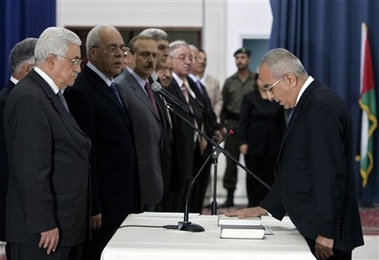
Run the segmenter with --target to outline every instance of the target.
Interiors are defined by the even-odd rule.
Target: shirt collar
[[[89,61],[88,60],[87,66],[92,70],[101,78],[102,78],[107,85],[110,86],[113,81],[113,78],[109,78],[102,72],[98,69]]]
[[[173,73],[173,77],[176,81],[178,83],[179,87],[180,88],[183,84],[184,83],[182,79],[180,79],[178,75],[174,72]]]
[[[147,79],[143,79],[137,74],[132,70],[130,73],[131,73],[131,74],[136,80],[140,86],[144,89],[145,86],[147,81],[145,80]]]
[[[307,80],[305,82],[301,88],[297,97],[296,103],[295,106],[296,106],[302,95],[310,84],[314,81],[314,78],[311,76],[309,76]]]
[[[36,72],[37,73],[46,81],[54,93],[57,94],[59,90],[58,86],[55,83],[45,72],[38,67],[36,67],[38,66],[34,67],[34,69]]]
[[[10,81],[16,85],[19,81],[19,80],[12,76],[10,77]]]

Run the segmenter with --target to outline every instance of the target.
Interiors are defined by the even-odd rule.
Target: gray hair
[[[68,44],[73,44],[79,46],[81,45],[81,41],[79,37],[73,32],[67,29],[60,27],[49,27],[43,31],[39,38],[35,47],[35,58],[37,63],[40,62],[45,61],[51,54],[64,57],[68,50]]]
[[[287,50],[283,48],[277,48],[269,51],[265,54],[259,63],[258,71],[262,65],[265,64],[269,67],[271,72],[274,77],[278,78],[287,73],[293,73],[298,76],[303,77],[308,75],[301,61],[293,54]]]
[[[25,38],[25,39],[17,43],[12,49],[9,55],[8,62],[10,69],[10,70],[12,74],[16,72],[25,64],[28,63],[33,64],[35,63],[34,52],[35,47],[38,39],[36,38]]]
[[[189,46],[192,51],[197,51],[195,50],[199,51],[199,50],[195,45],[189,44]]]
[[[99,25],[91,29],[87,36],[86,45],[86,53],[88,58],[89,56],[89,51],[91,47],[100,45],[99,44],[100,39],[99,36],[99,32],[105,30],[114,30],[118,31],[114,26],[108,25]]]
[[[142,31],[142,32],[138,34],[142,36],[146,36],[150,37],[156,41],[165,40],[167,41],[168,40],[168,36],[166,32],[164,30],[156,28],[150,28]]]
[[[190,48],[188,44],[183,40],[177,40],[169,44],[169,57],[173,58],[175,54],[176,49],[177,49],[182,46],[184,46]]]

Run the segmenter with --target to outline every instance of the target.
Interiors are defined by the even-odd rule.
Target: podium
[[[217,224],[217,215],[204,215],[190,214],[190,221],[199,224],[205,228],[205,232],[186,232],[161,228],[166,225],[175,225],[183,219],[183,213],[165,213],[146,212],[139,214],[130,214],[125,220],[122,225],[127,227],[119,228],[113,237],[103,251],[101,260],[142,259],[162,259],[166,260],[171,259],[229,259],[249,260],[254,259],[282,259],[300,260],[315,259],[308,246],[305,240],[299,233],[287,216],[281,222],[269,216],[262,217],[262,225],[271,227],[274,235],[266,235],[264,239],[258,240],[230,239],[220,239],[220,228]]]

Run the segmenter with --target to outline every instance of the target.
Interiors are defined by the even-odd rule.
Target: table
[[[217,216],[213,215],[201,215],[191,214],[189,220],[193,223],[198,224],[205,228],[205,232],[190,232],[160,228],[138,227],[128,227],[120,228],[115,234],[102,253],[102,260],[149,259],[189,259],[193,260],[200,259],[236,259],[240,260],[249,259],[277,259],[300,260],[315,259],[308,247],[304,239],[299,233],[287,216],[281,222],[269,216],[262,217],[262,224],[266,226],[270,226],[274,234],[272,235],[266,235],[264,239],[260,240],[228,239],[220,239],[220,229],[217,225]],[[183,221],[183,213],[151,213],[145,212],[140,214],[130,214],[125,220],[122,225],[146,225],[153,226],[176,225],[178,221]]]

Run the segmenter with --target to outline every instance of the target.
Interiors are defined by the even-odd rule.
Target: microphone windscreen
[[[155,92],[159,92],[159,91],[162,87],[159,83],[155,81],[155,83],[154,81],[151,85],[152,90]]]

